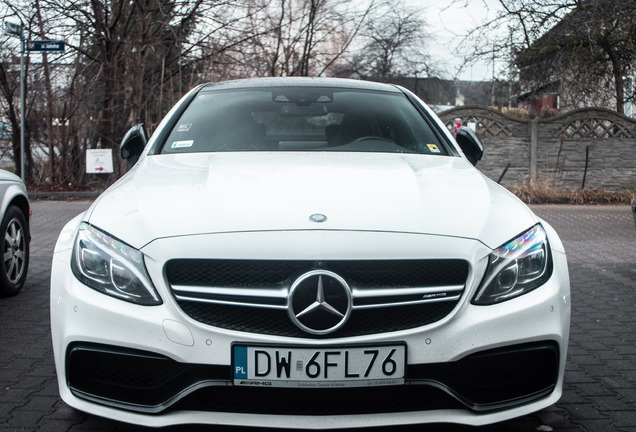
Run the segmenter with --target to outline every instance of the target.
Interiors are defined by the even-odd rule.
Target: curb
[[[30,200],[94,200],[101,194],[98,192],[91,191],[89,192],[73,192],[69,191],[67,192],[45,192],[29,193],[28,195]]]

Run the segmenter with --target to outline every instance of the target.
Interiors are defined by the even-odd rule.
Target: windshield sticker
[[[179,132],[186,132],[190,130],[191,126],[191,124],[183,124],[179,126],[178,129]]]
[[[182,141],[176,141],[172,143],[171,148],[173,149],[184,148],[188,148],[193,146],[194,141],[192,140],[186,140]]]
[[[441,152],[437,145],[435,144],[427,144],[429,151],[436,153],[441,153]]]

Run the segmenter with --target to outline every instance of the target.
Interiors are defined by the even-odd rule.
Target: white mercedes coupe
[[[455,138],[433,112],[413,94],[398,86],[351,80],[312,78],[276,78],[231,81],[198,86],[181,99],[149,138],[142,124],[131,129],[122,142],[121,153],[134,167],[64,228],[55,247],[51,280],[51,326],[61,399],[78,410],[139,425],[212,424],[311,429],[325,429],[430,423],[488,424],[532,413],[555,403],[562,393],[570,320],[569,278],[564,248],[555,231],[508,192],[474,168],[484,150],[472,129],[462,127]]]

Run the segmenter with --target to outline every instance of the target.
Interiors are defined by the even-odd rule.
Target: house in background
[[[632,19],[636,12],[636,7],[633,2],[609,2],[597,0],[585,1],[543,35],[530,47],[517,53],[516,64],[519,70],[520,92],[514,96],[516,106],[528,110],[532,117],[548,117],[578,108],[593,107],[605,108],[621,112],[630,117],[634,115],[632,107],[634,99],[633,77],[636,71],[636,49],[632,37],[636,32],[636,20]]]
[[[397,78],[391,81],[408,89],[414,93],[429,105],[434,111],[439,112],[459,106],[470,105],[508,107],[510,102],[510,93],[509,83],[497,81],[475,81],[447,80],[434,77],[428,78]]]
[[[513,96],[513,99],[516,106],[527,111],[531,117],[550,117],[560,112],[561,106],[560,93],[561,95],[561,81],[555,80]]]

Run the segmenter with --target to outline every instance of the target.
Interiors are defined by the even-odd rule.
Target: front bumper
[[[307,389],[234,387],[230,381],[231,371],[229,366],[180,363],[154,353],[95,344],[76,343],[70,346],[66,358],[68,386],[74,396],[101,404],[145,414],[178,411],[230,412],[243,414],[316,415],[336,415],[426,411],[455,408],[481,412],[493,412],[542,398],[553,392],[557,384],[559,367],[559,348],[553,341],[510,346],[473,354],[455,362],[431,364],[413,364],[408,367],[406,385],[369,388]]]
[[[162,278],[153,280],[165,303],[159,306],[141,307],[105,296],[81,284],[70,272],[70,249],[58,250],[54,256],[51,292],[51,311],[53,342],[61,396],[68,404],[83,411],[128,422],[150,426],[196,423],[254,426],[321,429],[440,422],[450,422],[476,425],[492,423],[527,414],[555,403],[561,395],[570,319],[569,284],[565,254],[554,252],[554,274],[544,286],[517,299],[487,307],[470,305],[470,301],[483,273],[488,250],[476,242],[454,238],[450,244],[427,246],[439,256],[461,250],[472,266],[462,300],[452,313],[440,321],[424,327],[387,333],[327,339],[316,339],[254,334],[213,327],[193,320],[181,311]],[[236,387],[230,382],[231,344],[236,341],[275,345],[294,345],[317,346],[406,342],[408,357],[406,385],[397,387],[334,389],[281,389]],[[162,243],[149,250],[147,266],[151,275],[163,274]],[[423,246],[400,241],[400,257],[411,256]],[[242,244],[241,238],[234,235],[232,245]],[[385,235],[375,234],[375,240],[386,240]],[[299,244],[299,239],[290,239],[286,244]],[[256,241],[251,244],[273,244],[266,241]],[[385,251],[398,256],[398,249]],[[344,242],[355,246],[360,241]]]

